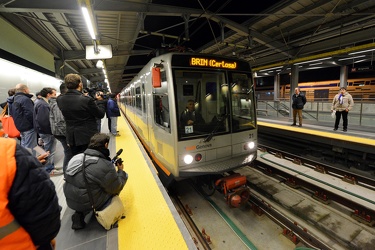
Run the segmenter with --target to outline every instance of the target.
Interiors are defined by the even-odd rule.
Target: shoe
[[[347,132],[347,129],[344,129],[341,131],[346,132]]]
[[[302,127],[301,123],[300,125],[299,123],[298,127]]]
[[[54,167],[55,170],[62,170],[64,168],[61,166],[57,167]]]
[[[335,128],[332,130],[337,131],[337,128]]]
[[[292,124],[290,125],[292,126],[296,126],[296,124],[294,123]]]
[[[117,133],[118,134],[112,134],[113,136],[118,137],[121,135]]]
[[[86,224],[84,220],[84,215],[80,213],[75,212],[72,216],[71,219],[72,217],[72,226],[71,228],[75,230],[83,229],[84,228]]]
[[[54,169],[50,172],[50,177],[59,176],[59,175],[63,175],[63,171]]]

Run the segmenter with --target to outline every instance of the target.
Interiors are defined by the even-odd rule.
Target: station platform
[[[64,180],[63,176],[50,177],[55,184],[62,210],[61,214],[62,223],[60,231],[56,239],[56,250],[71,249],[111,249],[109,250],[119,249],[196,249],[195,245],[190,235],[157,175],[157,173],[143,148],[123,116],[118,118],[118,123],[119,137],[111,137],[109,149],[111,153],[111,158],[122,147],[123,153],[119,156],[123,159],[124,169],[130,177],[120,195],[125,207],[125,219],[118,222],[118,227],[107,231],[98,223],[92,213],[86,216],[85,221],[87,223],[85,228],[80,230],[76,230],[71,229],[72,222],[71,215],[75,212],[67,207],[63,191],[63,186]],[[55,165],[62,164],[62,150],[57,149],[56,158]],[[102,119],[102,133],[108,132],[107,123],[107,119]]]
[[[362,158],[362,160],[372,161],[375,157],[375,129],[371,127],[359,126],[348,126],[348,131],[346,132],[341,130],[333,131],[334,120],[330,123],[304,121],[303,127],[291,126],[292,123],[290,119],[280,118],[257,118],[258,130],[258,138],[267,137],[271,138],[276,136],[281,138],[286,145],[289,141],[292,144],[298,142],[302,143],[305,142],[305,145],[317,148],[322,146],[321,150],[325,149],[344,154],[351,154],[358,158]]]

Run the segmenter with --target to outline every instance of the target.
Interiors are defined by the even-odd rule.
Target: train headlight
[[[245,143],[244,146],[244,150],[253,149],[254,149],[255,145],[255,143],[253,142],[247,142],[249,143]]]
[[[191,164],[192,163],[194,159],[193,156],[189,155],[185,155],[187,156],[184,156],[184,160],[185,164]]]

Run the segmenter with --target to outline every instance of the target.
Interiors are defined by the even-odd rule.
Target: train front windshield
[[[178,70],[174,70],[176,98],[177,121],[179,130],[179,138],[182,140],[197,137],[205,137],[228,133],[255,129],[255,107],[252,78],[250,74],[224,71],[210,71]]]

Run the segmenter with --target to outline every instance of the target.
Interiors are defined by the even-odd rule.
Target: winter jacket
[[[42,99],[37,99],[34,104],[34,127],[36,132],[40,134],[52,134],[50,122],[49,118],[50,108],[47,99],[41,98]]]
[[[37,159],[29,153],[26,149],[19,145],[16,145],[15,155],[16,165],[16,171],[14,180],[8,195],[8,206],[11,212],[21,226],[27,231],[35,245],[42,245],[49,244],[51,240],[55,238],[59,231],[61,225],[60,220],[60,211],[61,207],[59,206],[54,184],[50,179],[48,174]],[[12,140],[8,139],[0,138],[0,140]],[[2,161],[1,164],[11,161]]]
[[[57,97],[57,103],[65,119],[67,134],[66,132],[67,143],[73,146],[77,146],[89,144],[91,138],[94,134],[98,132],[97,127],[96,119],[104,117],[105,113],[104,104],[99,104],[97,105],[95,101],[92,97],[83,95],[82,93],[77,90],[69,89],[66,94]]]
[[[298,95],[294,94],[293,93],[292,99],[293,103],[292,101],[292,108],[295,109],[303,109],[304,106],[306,102],[306,98],[304,94],[300,93]]]
[[[49,100],[49,104],[50,110],[49,115],[49,119],[51,127],[51,131],[53,135],[57,137],[62,136],[66,137],[66,126],[65,119],[62,113],[57,104],[56,98],[50,98]]]
[[[64,193],[66,198],[67,204],[71,209],[82,212],[89,211],[92,209],[83,175],[82,168],[83,157],[86,153],[85,166],[85,170],[86,176],[94,202],[94,207],[99,210],[111,197],[120,193],[124,186],[127,180],[127,175],[124,171],[119,169],[117,172],[111,161],[106,158],[101,152],[93,149],[88,149],[83,153],[76,155],[71,159],[65,172],[65,177],[66,181],[64,185]]]
[[[24,92],[19,92],[14,95],[15,96],[8,97],[7,101],[9,106],[9,112],[12,117],[13,117],[16,128],[21,132],[29,131],[30,130],[34,128],[34,122],[33,115],[34,107],[34,103],[31,99],[32,95],[23,93]]]
[[[118,105],[116,101],[112,99],[109,99],[107,103],[107,117],[116,117],[120,116],[120,113]]]
[[[353,108],[354,104],[354,102],[352,96],[348,93],[346,92],[343,96],[342,94],[342,99],[340,97],[341,93],[337,94],[334,98],[332,104],[331,110],[342,111],[346,110],[346,109],[350,110]],[[341,99],[341,103],[340,104],[340,99]]]

